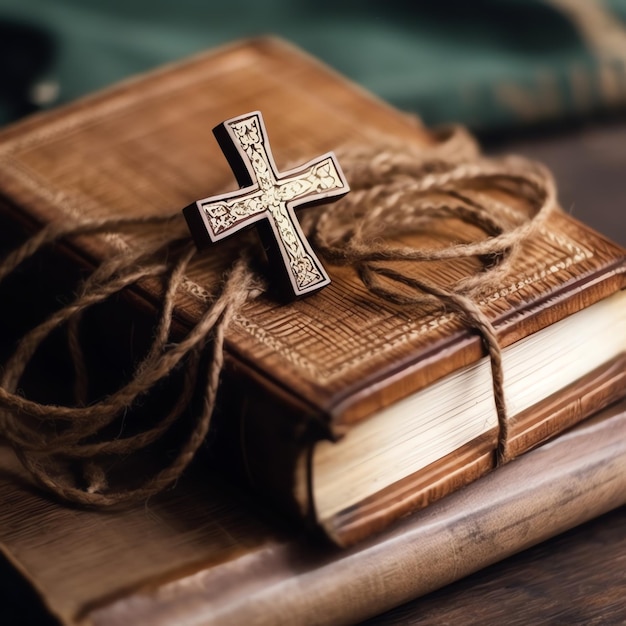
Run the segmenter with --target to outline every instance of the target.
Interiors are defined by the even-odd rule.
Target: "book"
[[[45,623],[41,615],[53,615],[65,626],[120,626],[133,623],[155,626],[184,623],[231,625],[328,624],[356,623],[438,588],[626,503],[626,404],[621,402],[476,482],[355,546],[343,550],[312,540],[293,525],[285,525],[268,510],[197,464],[175,488],[145,503],[123,511],[101,511],[70,507],[54,502],[30,486],[25,472],[6,447],[0,447],[0,552],[37,596],[26,600],[32,613],[38,601],[43,609],[30,623]],[[0,594],[0,622],[12,624],[7,591],[11,577],[5,576]],[[499,615],[507,603],[490,595],[481,597],[486,614]],[[535,569],[544,598],[548,583],[539,561]],[[17,603],[13,610],[23,619],[25,608]]]
[[[242,456],[239,464],[257,491],[305,519],[312,520],[338,545],[349,545],[487,473],[493,467],[497,432],[481,339],[455,316],[403,308],[363,290],[353,268],[326,264],[332,284],[311,297],[285,304],[265,294],[246,304],[227,331],[222,396],[238,446],[222,457]],[[421,146],[435,143],[433,134],[290,46],[271,38],[237,44],[140,78],[6,129],[0,137],[0,209],[17,222],[41,224],[83,214],[94,216],[168,214],[229,185],[232,175],[212,138],[198,133],[247,110],[262,110],[277,161],[307,161],[347,142],[376,143],[383,135]],[[514,455],[529,449],[623,396],[626,377],[625,250],[559,211],[525,247],[513,269],[513,277],[480,305],[493,322],[505,355],[506,391],[514,408],[511,438]],[[224,270],[225,252],[199,256],[191,266],[174,314],[182,327],[192,325],[204,310],[208,292]],[[87,264],[103,260],[121,243],[115,236],[81,237],[66,246],[69,254]],[[135,302],[153,306],[159,300],[159,286],[148,280],[135,291]],[[434,425],[420,414],[426,401],[436,412]],[[429,279],[441,269],[419,267],[420,274]],[[390,459],[400,458],[402,468],[390,469]],[[451,272],[461,275],[469,269],[463,264]],[[422,425],[422,431],[409,432],[415,423]],[[400,443],[411,435],[401,456]],[[419,403],[419,416],[410,403]]]

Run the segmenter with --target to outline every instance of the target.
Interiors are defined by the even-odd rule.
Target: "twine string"
[[[107,506],[145,499],[176,481],[197,452],[209,429],[224,358],[224,337],[231,319],[250,299],[257,296],[263,283],[249,261],[255,250],[245,243],[221,283],[213,286],[212,299],[201,317],[179,341],[171,341],[171,327],[176,299],[189,265],[197,253],[186,233],[181,214],[160,217],[111,219],[84,219],[76,223],[47,225],[0,262],[0,282],[44,247],[63,239],[107,233],[134,234],[149,226],[163,227],[161,237],[114,253],[85,279],[73,300],[21,337],[0,378],[0,435],[12,445],[25,468],[44,487],[61,498],[86,505]],[[494,397],[499,426],[497,454],[498,462],[507,462],[509,422],[506,409],[501,351],[493,325],[478,303],[483,295],[498,288],[520,250],[520,244],[534,233],[556,207],[556,189],[550,173],[540,165],[520,158],[482,159],[474,139],[459,127],[442,130],[436,145],[421,149],[384,143],[345,149],[340,158],[352,192],[338,202],[301,213],[302,229],[325,262],[352,266],[367,290],[379,297],[398,306],[451,310],[480,335],[490,360]],[[110,395],[88,404],[89,384],[80,335],[81,320],[87,310],[150,276],[159,278],[164,286],[162,304],[150,346],[126,382]],[[75,405],[43,404],[16,391],[29,364],[49,335],[61,326],[67,329],[67,344],[75,375]],[[190,408],[202,369],[201,360],[208,350],[209,358],[201,393],[201,407],[172,461],[133,485],[111,481],[112,460],[126,459],[162,440]],[[426,249],[401,242],[406,233],[432,233],[442,221],[454,219],[485,236]],[[443,263],[472,258],[480,260],[481,270],[454,280],[432,281],[404,271],[398,262]],[[181,372],[182,380],[173,406],[155,416],[129,410],[176,370]],[[135,428],[111,437],[112,426],[132,419]]]

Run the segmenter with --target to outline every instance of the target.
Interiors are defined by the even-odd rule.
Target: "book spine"
[[[211,449],[215,464],[223,474],[232,476],[250,487],[262,497],[274,503],[285,513],[291,517],[315,526],[314,510],[309,488],[310,480],[309,466],[306,462],[307,453],[318,440],[332,438],[326,423],[312,407],[258,375],[250,368],[232,358],[227,356],[218,397],[219,412],[215,419],[214,440]]]

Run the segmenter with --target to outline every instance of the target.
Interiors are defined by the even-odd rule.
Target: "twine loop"
[[[0,434],[15,450],[23,465],[41,485],[60,498],[85,505],[106,506],[146,499],[174,482],[190,463],[208,433],[224,359],[224,336],[233,316],[265,287],[263,280],[253,268],[250,258],[258,252],[253,244],[243,244],[221,284],[213,286],[212,298],[201,317],[178,342],[171,339],[173,306],[190,261],[198,254],[187,234],[181,214],[162,217],[85,220],[68,224],[51,224],[38,232],[0,262],[0,281],[44,247],[66,238],[105,233],[126,233],[149,226],[163,226],[161,239],[114,254],[97,267],[80,287],[74,299],[24,335],[2,369],[0,384]],[[508,424],[503,382],[501,352],[492,323],[477,304],[481,296],[500,285],[525,239],[530,237],[556,207],[556,192],[552,177],[544,167],[521,158],[488,159],[481,157],[474,139],[461,128],[441,130],[437,144],[421,149],[386,142],[343,149],[339,156],[352,192],[338,202],[302,212],[299,216],[306,235],[325,262],[353,266],[367,289],[381,298],[401,306],[446,308],[458,314],[466,325],[480,333],[490,359],[495,402],[499,425],[498,460],[507,461]],[[83,350],[78,329],[85,311],[149,276],[162,279],[164,294],[152,342],[126,383],[107,397],[88,402]],[[51,331],[64,326],[75,373],[75,405],[49,405],[24,397],[17,389],[28,365]],[[163,440],[190,407],[201,375],[200,406],[181,444],[168,462],[135,482],[125,480],[125,464],[132,464],[136,455]],[[446,262],[465,258],[479,259],[481,270],[451,282],[426,281],[402,270],[397,262]],[[430,233],[442,220],[455,219],[485,235],[476,239],[423,249],[402,242],[406,233]],[[175,371],[180,375],[179,391],[173,406],[158,415],[143,416],[132,409]],[[528,208],[519,209],[519,199]]]

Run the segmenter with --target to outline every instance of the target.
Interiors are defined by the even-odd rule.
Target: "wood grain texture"
[[[0,134],[0,209],[22,221],[40,223],[80,216],[127,215],[175,212],[195,200],[234,187],[229,169],[209,131],[223,120],[251,110],[262,109],[279,169],[289,162],[303,162],[348,142],[377,142],[382,135],[421,145],[435,141],[426,130],[283,42],[269,39],[240,43],[127,83],[65,108],[24,121]],[[481,340],[454,316],[403,308],[376,298],[364,288],[351,267],[328,266],[332,285],[309,298],[286,305],[265,294],[248,303],[232,324],[227,337],[227,365],[239,388],[245,388],[257,428],[247,455],[260,488],[308,514],[314,509],[304,496],[308,479],[296,480],[294,467],[306,433],[310,438],[339,437],[356,422],[484,355]],[[511,279],[480,303],[495,324],[503,347],[603,298],[626,285],[626,259],[624,250],[562,213],[556,213],[537,238],[525,243]],[[193,323],[206,305],[212,286],[231,262],[234,245],[200,257],[190,268],[186,290],[180,294],[175,315],[182,325]],[[87,263],[107,257],[116,246],[133,245],[133,238],[83,237],[68,246],[69,252]],[[354,541],[416,505],[409,497],[398,506],[361,520],[359,529],[333,534],[339,543]],[[158,304],[160,286],[147,280],[135,296],[149,305]],[[455,280],[473,270],[464,260],[446,268],[445,275]],[[580,419],[610,399],[604,395],[602,402],[563,413]],[[464,479],[437,490],[439,496],[483,472],[468,471]],[[441,266],[420,267],[415,271],[427,278],[441,272]],[[280,424],[291,440],[278,443],[275,434]],[[449,237],[462,240],[468,234],[456,228]],[[547,430],[558,431],[557,412]],[[139,236],[149,238],[157,235],[147,229]],[[428,237],[413,243],[428,245]],[[583,406],[573,397],[573,407]]]
[[[613,512],[470,576],[462,581],[364,622],[362,626],[404,625],[439,626],[443,624],[462,624],[466,625],[503,623],[519,626],[530,624],[550,624],[566,626],[610,626],[626,623],[626,519],[626,507],[621,507]]]
[[[20,479],[20,470],[5,449],[1,454],[0,486],[0,546],[28,578],[50,610],[65,624],[116,626],[131,624],[167,625],[183,623],[222,624],[342,624],[365,619],[442,586],[625,503],[626,499],[626,404],[622,403],[427,509],[404,520],[392,530],[343,552],[283,528],[257,504],[208,475],[201,465],[173,491],[129,511],[103,513],[58,506]]]

